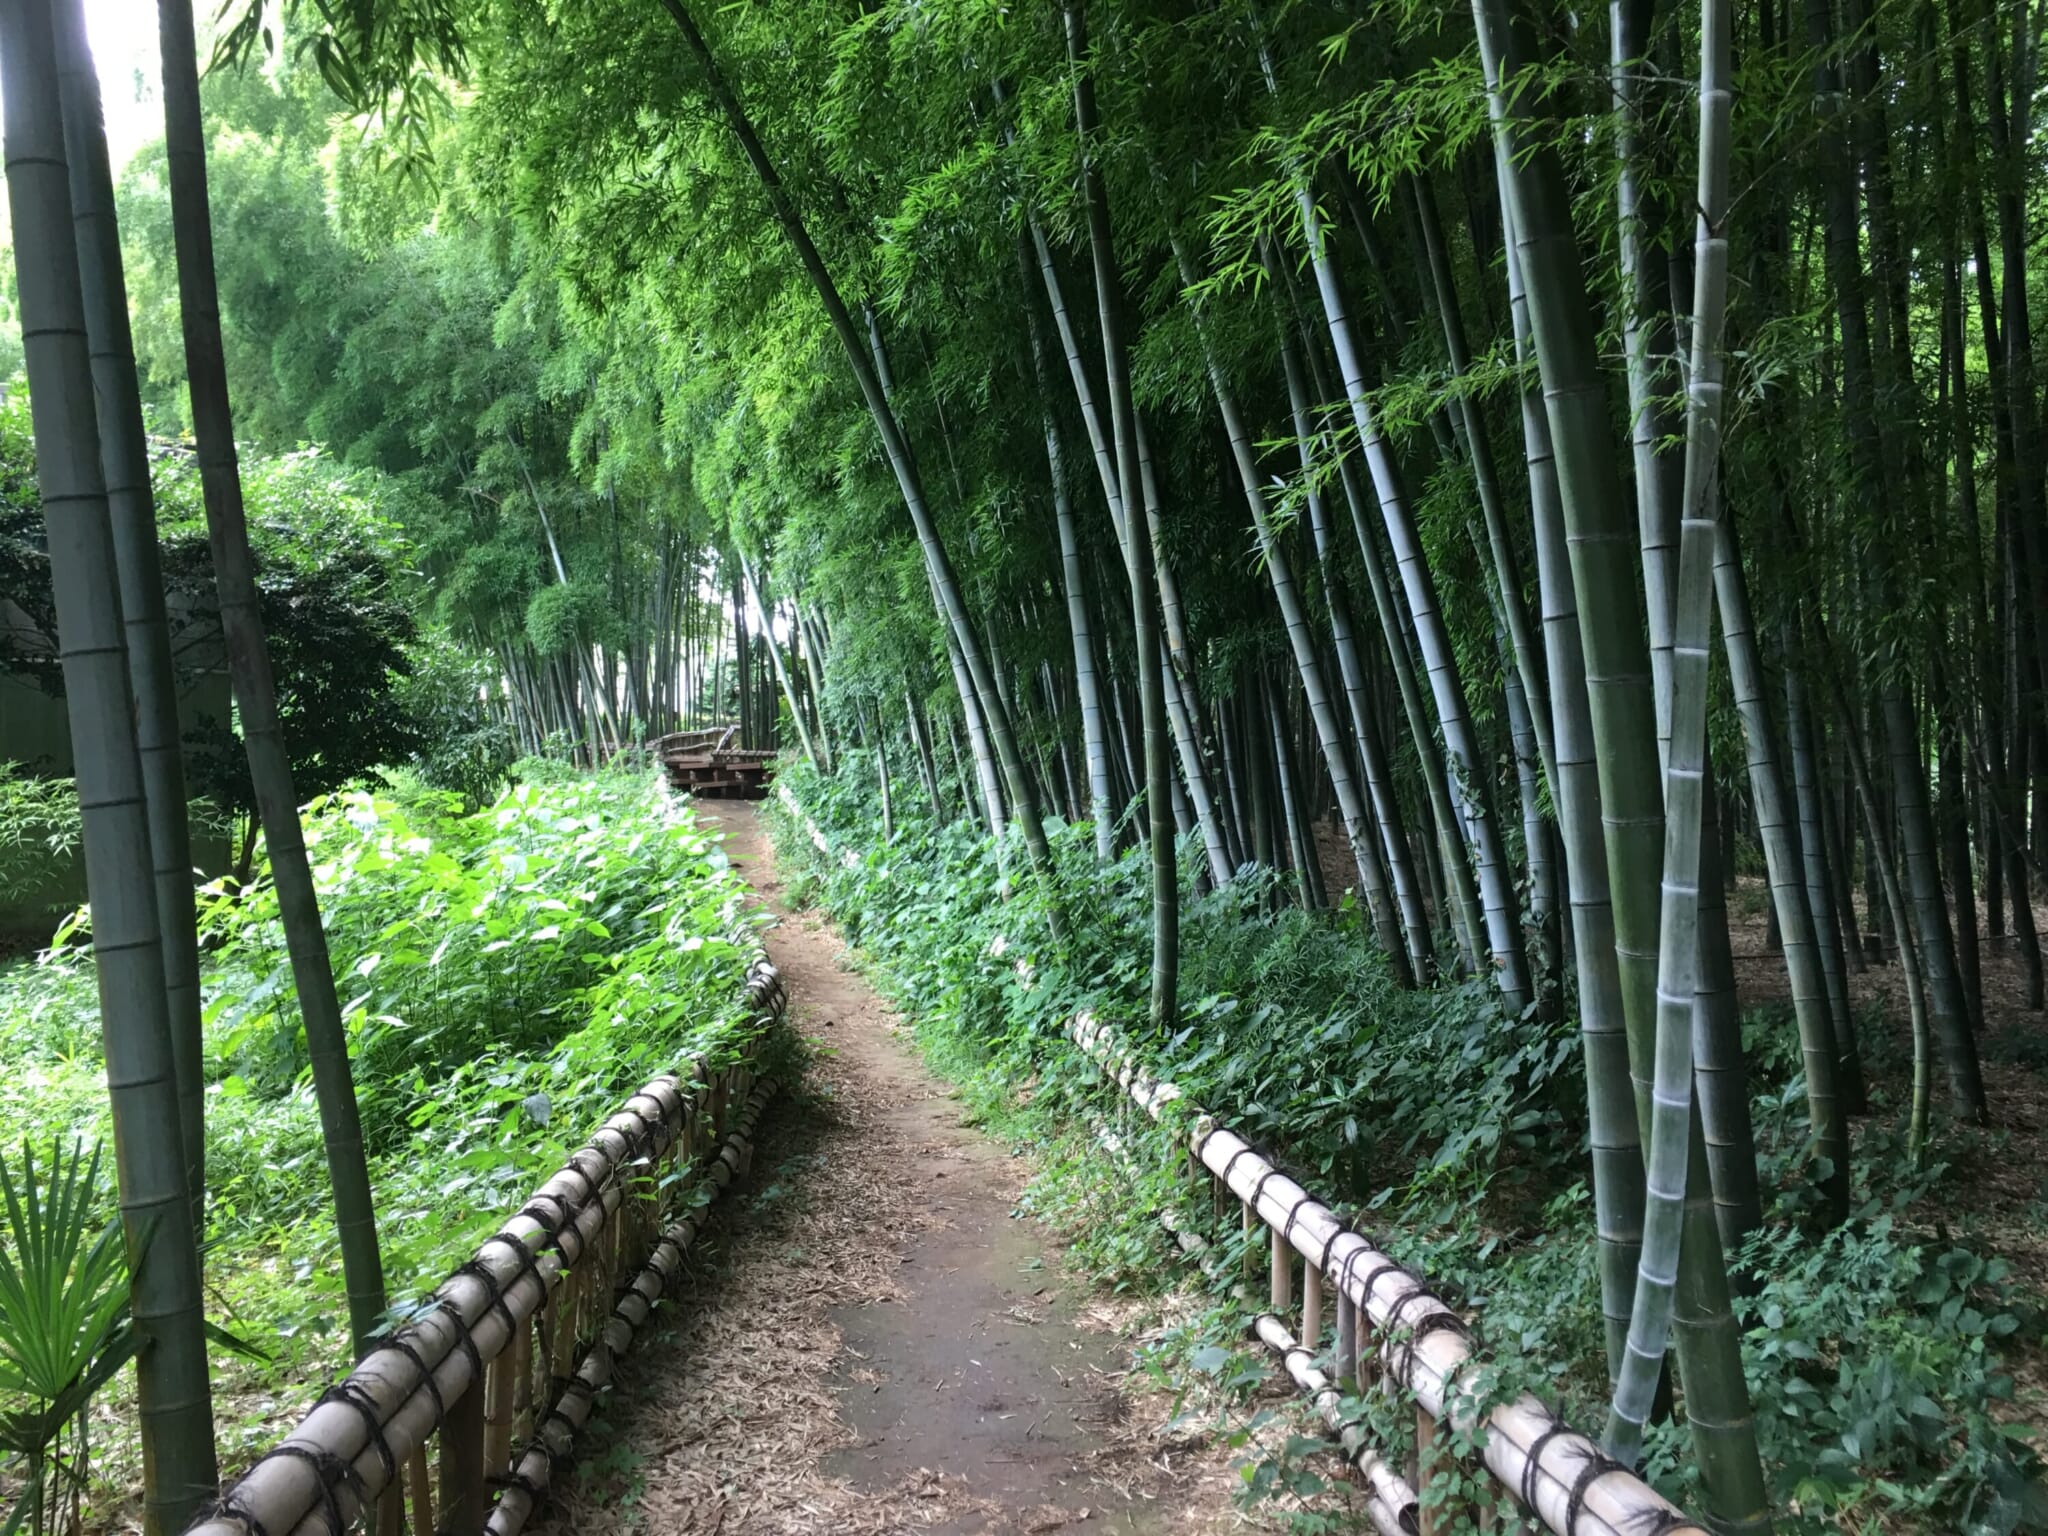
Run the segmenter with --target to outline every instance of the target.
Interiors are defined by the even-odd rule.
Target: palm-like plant
[[[25,1144],[17,1172],[0,1156],[0,1202],[4,1202],[4,1224],[0,1224],[0,1449],[26,1464],[26,1484],[0,1528],[0,1536],[9,1536],[26,1525],[39,1535],[74,1525],[89,1469],[87,1408],[93,1396],[134,1354],[139,1342],[129,1322],[129,1278],[118,1219],[98,1215],[99,1148],[56,1142],[43,1169]]]

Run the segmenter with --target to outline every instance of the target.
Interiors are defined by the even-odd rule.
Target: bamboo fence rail
[[[553,1468],[623,1350],[677,1270],[701,1220],[696,1212],[678,1215],[680,1200],[708,1182],[713,1197],[748,1165],[753,1126],[775,1085],[756,1076],[758,1034],[741,1060],[711,1071],[701,1059],[649,1081],[435,1292],[423,1309],[390,1335],[190,1527],[191,1536],[341,1536],[373,1517],[378,1536],[518,1531],[544,1492]],[[752,936],[745,998],[754,1023],[766,1027],[783,1016],[786,1001],[778,974]]]
[[[1416,1413],[1413,1485],[1400,1478],[1378,1451],[1364,1447],[1362,1426],[1335,1423],[1347,1452],[1364,1452],[1372,1467],[1352,1455],[1369,1488],[1369,1512],[1379,1529],[1428,1536],[1450,1529],[1455,1502],[1483,1529],[1510,1530],[1522,1519],[1506,1499],[1448,1501],[1430,1496],[1429,1481],[1449,1459],[1473,1446],[1498,1488],[1555,1536],[1707,1536],[1707,1531],[1528,1393],[1490,1402],[1482,1390],[1472,1341],[1462,1318],[1416,1276],[1361,1235],[1245,1141],[1185,1100],[1177,1087],[1150,1076],[1127,1041],[1085,1012],[1068,1021],[1066,1031],[1083,1053],[1154,1121],[1178,1121],[1197,1163],[1242,1204],[1247,1234],[1262,1224],[1269,1233],[1272,1313],[1254,1320],[1254,1331],[1284,1362],[1328,1423],[1343,1396],[1312,1364],[1322,1351],[1324,1294],[1335,1290],[1335,1364],[1344,1384],[1408,1392]],[[821,854],[851,867],[859,862],[849,850],[838,853],[786,785],[779,794]],[[1303,1261],[1299,1341],[1288,1328],[1295,1254]]]
[[[1361,1419],[1344,1408],[1344,1397],[1357,1385],[1351,1376],[1333,1383],[1318,1366],[1316,1351],[1301,1344],[1277,1313],[1256,1313],[1250,1320],[1249,1331],[1275,1354],[1323,1422],[1332,1441],[1365,1490],[1367,1516],[1381,1536],[1417,1536],[1423,1522],[1412,1484],[1382,1456]],[[1208,1240],[1178,1219],[1170,1207],[1156,1213],[1161,1226],[1202,1272],[1250,1307],[1256,1304],[1250,1285],[1227,1277],[1227,1265]],[[1119,1137],[1097,1119],[1097,1142],[1135,1180],[1141,1171]],[[1355,1338],[1337,1354],[1340,1361],[1356,1361]],[[1321,1329],[1319,1319],[1304,1320],[1304,1331]],[[1275,1297],[1275,1305],[1286,1306],[1285,1295]]]

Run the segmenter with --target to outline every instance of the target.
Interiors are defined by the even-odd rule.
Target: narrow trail
[[[727,853],[780,924],[765,935],[801,1035],[820,1043],[804,1101],[775,1106],[749,1180],[718,1227],[720,1252],[664,1310],[668,1326],[636,1354],[549,1520],[548,1532],[760,1532],[1157,1533],[1233,1525],[1217,1452],[1155,1436],[1157,1414],[1133,1414],[1124,1387],[1130,1352],[1110,1313],[1061,1272],[1056,1244],[1038,1225],[1010,1214],[1026,1174],[1023,1162],[961,1122],[959,1107],[900,1037],[898,1019],[863,979],[841,967],[842,941],[820,914],[786,909],[771,847],[750,804],[700,802],[699,815],[725,832]]]

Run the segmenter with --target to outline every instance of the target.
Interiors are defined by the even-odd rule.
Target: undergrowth
[[[1206,1236],[1234,1276],[1243,1235],[1187,1173],[1186,1155],[1102,1082],[1061,1029],[1083,1007],[1135,1037],[1153,1070],[1264,1150],[1474,1321],[1491,1393],[1534,1389],[1583,1428],[1601,1425],[1607,1395],[1576,1023],[1504,1018],[1493,988],[1473,979],[1402,991],[1354,911],[1303,913],[1259,877],[1204,895],[1183,891],[1180,1027],[1166,1038],[1146,1038],[1147,872],[1137,856],[1098,866],[1088,828],[1052,825],[1052,889],[969,825],[936,826],[898,799],[895,840],[884,844],[868,766],[854,753],[835,779],[796,766],[783,779],[833,844],[827,859],[779,806],[771,816],[793,896],[829,909],[877,982],[913,1019],[921,1048],[994,1132],[1035,1147],[1042,1169],[1025,1202],[1063,1230],[1077,1259],[1109,1286],[1154,1295],[1174,1273],[1160,1211]],[[2038,1460],[2020,1425],[2009,1352],[2042,1338],[2037,1304],[1962,1220],[1938,1227],[1919,1215],[1956,1178],[1939,1152],[1914,1171],[1885,1084],[1889,1034],[1867,1019],[1877,1112],[1857,1125],[1854,1212],[1831,1234],[1812,1223],[1796,1036],[1783,1009],[1763,1008],[1745,1020],[1768,1220],[1734,1261],[1754,1282],[1740,1303],[1749,1376],[1780,1532],[1956,1531],[1985,1536],[2048,1528]],[[1266,1381],[1269,1367],[1243,1335],[1244,1314],[1212,1280],[1213,1305],[1176,1321],[1155,1351],[1164,1375],[1244,1398]],[[1682,1506],[1700,1504],[1682,1420],[1652,1427],[1646,1474]],[[1309,1472],[1291,1436],[1285,1451],[1245,1461],[1247,1494],[1297,1491]],[[1051,942],[1048,904],[1058,901],[1065,940]],[[1303,1510],[1293,1522],[1312,1529],[1325,1517]]]
[[[724,856],[687,810],[662,803],[647,772],[573,775],[539,762],[521,765],[520,783],[478,812],[404,774],[314,803],[305,827],[350,1038],[390,1295],[399,1314],[438,1283],[643,1081],[702,1052],[716,1065],[745,1045],[743,990],[749,908]],[[202,896],[209,1184],[206,1274],[216,1319],[269,1354],[267,1361],[216,1360],[224,1467],[232,1471],[347,1360],[346,1308],[309,1067],[272,887],[212,887]],[[89,1145],[110,1135],[91,954],[74,932],[37,958],[0,968],[0,1147],[75,1137]],[[125,1469],[118,1449],[102,1475],[118,1489]]]

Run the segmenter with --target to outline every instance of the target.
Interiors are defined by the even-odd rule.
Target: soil
[[[548,1532],[770,1532],[1147,1533],[1242,1526],[1230,1505],[1228,1452],[1168,1434],[1165,1409],[1131,1373],[1127,1320],[1062,1269],[1055,1237],[1012,1211],[1029,1170],[1024,1161],[962,1123],[960,1107],[911,1052],[898,1020],[862,978],[844,968],[842,943],[821,915],[786,909],[771,850],[750,806],[726,802],[699,806],[778,925],[765,938],[789,992],[793,1024],[815,1049],[804,1100],[774,1106],[751,1173],[718,1228],[718,1248],[663,1314],[673,1321],[632,1358],[579,1467],[548,1513]]]

